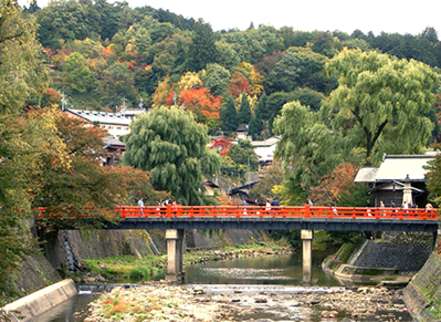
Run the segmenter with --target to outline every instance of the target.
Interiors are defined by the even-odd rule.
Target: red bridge
[[[115,208],[115,220],[104,222],[101,227],[105,229],[150,229],[155,228],[166,229],[167,251],[168,258],[167,265],[167,275],[170,280],[183,281],[183,260],[185,245],[185,238],[184,229],[252,229],[275,230],[301,230],[303,267],[303,279],[306,283],[311,281],[312,268],[312,246],[313,230],[356,231],[423,231],[432,232],[436,238],[439,218],[437,209],[368,208],[332,207],[311,207],[307,205],[302,207],[289,207],[219,206],[188,206],[172,205],[167,207],[155,206],[140,207],[128,206],[119,206]],[[52,220],[44,208],[40,208],[37,220]],[[72,220],[63,217],[67,228]],[[83,217],[86,220],[94,218],[86,213]]]
[[[240,229],[280,229],[287,230],[291,229],[328,230],[361,231],[436,231],[438,227],[439,217],[437,209],[404,208],[373,208],[351,207],[333,207],[311,206],[307,205],[298,207],[284,206],[262,206],[192,206],[171,205],[167,206],[148,206],[144,207],[132,206],[119,206],[115,208],[115,221],[106,223],[104,227],[108,229],[143,229],[156,228],[199,229],[210,228],[227,229],[231,228]],[[39,209],[39,219],[47,218],[44,207]]]

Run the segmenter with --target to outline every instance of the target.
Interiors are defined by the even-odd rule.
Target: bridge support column
[[[166,230],[167,252],[167,256],[168,260],[167,263],[167,271],[166,280],[174,282],[181,283],[184,281],[183,261],[184,249],[184,229],[169,229]]]
[[[303,282],[306,283],[310,283],[312,279],[312,247],[313,231],[311,230],[301,230],[301,237],[303,249],[302,253],[303,267]]]

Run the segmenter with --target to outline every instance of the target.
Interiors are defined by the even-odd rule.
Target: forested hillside
[[[65,0],[52,2],[41,10],[34,2],[24,11],[37,20],[37,37],[44,48],[45,59],[50,68],[49,76],[50,84],[42,104],[54,103],[82,109],[117,111],[124,107],[149,108],[174,105],[193,113],[197,121],[206,124],[210,135],[229,134],[246,125],[253,139],[265,139],[276,133],[282,137],[277,152],[285,170],[283,185],[276,185],[275,190],[289,203],[301,202],[324,182],[332,187],[332,179],[340,172],[348,183],[359,165],[378,163],[384,153],[420,153],[438,139],[438,114],[440,105],[439,70],[441,63],[441,43],[434,28],[428,27],[418,35],[381,33],[377,35],[356,30],[352,33],[322,31],[306,32],[296,30],[292,27],[251,26],[246,30],[231,30],[213,31],[210,25],[201,20],[189,19],[164,10],[147,7],[130,8],[125,2],[110,4],[104,0],[88,1]],[[225,175],[232,168],[238,168],[230,158],[222,158],[222,171]]]
[[[110,4],[104,0],[90,1],[53,1],[42,10],[34,3],[25,10],[36,18],[38,25],[38,37],[44,48],[47,61],[51,68],[51,84],[47,97],[48,101],[59,103],[63,94],[68,104],[77,108],[105,110],[116,110],[123,105],[147,107],[176,104],[194,112],[199,120],[209,125],[211,133],[235,130],[236,123],[250,124],[251,134],[267,136],[271,133],[273,120],[285,103],[296,99],[314,111],[319,111],[323,99],[337,86],[336,77],[325,72],[326,62],[345,47],[365,50],[374,49],[402,58],[414,58],[433,67],[441,67],[441,44],[434,29],[429,27],[418,36],[382,33],[378,36],[356,30],[351,34],[340,32],[302,32],[289,27],[278,29],[268,26],[251,26],[246,31],[234,30],[214,32],[209,24],[180,16],[164,10],[149,7],[131,8],[125,2]],[[226,111],[231,103],[230,95],[234,100],[239,115],[221,115],[222,102]]]

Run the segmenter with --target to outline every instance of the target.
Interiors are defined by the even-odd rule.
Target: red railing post
[[[311,212],[310,205],[308,204],[304,204],[304,214],[305,218],[310,218],[311,216]]]
[[[378,210],[380,209],[376,208],[374,209],[374,213],[375,219],[378,219],[376,220],[380,219],[379,212]]]

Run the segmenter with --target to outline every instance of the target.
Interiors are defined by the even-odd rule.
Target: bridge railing
[[[292,218],[355,219],[373,219],[418,220],[438,220],[438,209],[430,209],[412,208],[408,209],[400,208],[374,208],[352,207],[327,207],[313,206],[293,207],[285,206],[277,207],[273,206],[269,207],[249,206],[188,206],[173,205],[165,207],[155,206],[140,207],[136,206],[120,206],[115,209],[121,219],[139,218]]]

